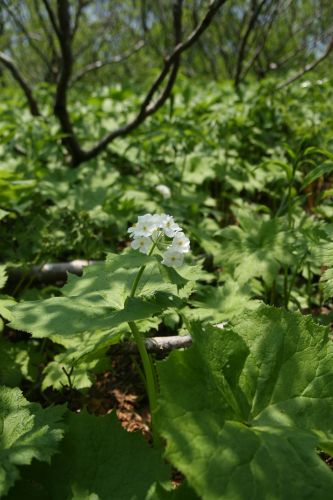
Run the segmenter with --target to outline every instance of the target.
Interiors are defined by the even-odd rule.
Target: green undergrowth
[[[313,78],[277,93],[273,81],[250,85],[236,94],[229,84],[202,85],[180,81],[173,99],[131,135],[114,142],[106,153],[76,169],[69,168],[61,144],[61,136],[51,113],[47,86],[39,90],[44,108],[44,118],[31,119],[20,96],[5,91],[0,107],[0,243],[0,497],[11,499],[90,500],[126,499],[214,500],[330,498],[333,485],[333,474],[320,455],[333,456],[333,350],[331,338],[333,283],[333,198],[332,82]],[[133,324],[141,338],[192,335],[192,347],[148,357],[158,400],[152,411],[153,444],[138,432],[128,432],[121,426],[115,411],[105,416],[89,413],[89,393],[102,373],[112,373],[115,347],[126,350],[133,342]],[[172,214],[191,241],[191,252],[179,269],[163,265],[160,251],[148,256],[129,248],[128,226],[144,213]],[[74,102],[71,111],[79,136],[97,140],[113,125],[126,122],[139,100],[131,90],[109,87]],[[80,276],[72,274],[50,283],[33,279],[30,268],[53,262],[65,262],[80,258],[95,260]],[[135,357],[132,366],[145,379],[144,367]],[[85,403],[74,409],[72,395],[77,393]],[[173,486],[175,471],[182,478]]]

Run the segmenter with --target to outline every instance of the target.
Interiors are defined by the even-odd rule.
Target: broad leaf
[[[67,284],[61,289],[64,296],[83,296],[93,294],[97,292],[104,297],[109,306],[117,308],[122,308],[125,300],[129,293],[139,267],[149,264],[156,267],[156,259],[134,251],[121,254],[108,254],[105,262],[89,266],[84,269],[82,278],[71,274],[69,275]]]
[[[35,337],[50,337],[53,341],[66,345],[68,339],[86,332],[104,332],[108,331],[110,340],[118,334],[116,328],[123,323],[149,318],[169,307],[174,307],[177,294],[177,286],[168,280],[161,279],[158,260],[141,254],[137,255],[129,252],[122,255],[109,255],[107,262],[86,268],[82,277],[70,276],[68,283],[61,289],[65,297],[54,297],[44,300],[23,302],[16,305],[11,309],[12,316],[11,327],[31,333]],[[137,289],[136,297],[128,299],[134,281],[138,271],[137,267],[143,265],[147,266]],[[164,299],[169,296],[168,302]]]
[[[189,300],[192,307],[186,310],[186,317],[193,320],[200,320],[213,323],[218,323],[225,320],[229,320],[235,316],[240,314],[244,309],[252,309],[258,307],[258,302],[251,299],[251,295],[247,285],[240,286],[236,281],[228,280],[223,286],[217,287],[210,287],[206,285],[200,289],[193,299]]]
[[[194,345],[187,352],[173,352],[167,361],[159,363],[161,390],[160,409],[158,414],[160,430],[167,441],[167,457],[187,478],[190,484],[202,498],[216,500],[222,498],[254,498],[258,500],[269,498],[320,499],[330,496],[333,486],[333,474],[316,453],[316,447],[333,453],[333,348],[326,329],[317,325],[308,317],[264,306],[254,312],[247,312],[238,320],[233,329],[219,330],[209,326],[203,331],[198,325],[193,329]]]
[[[30,464],[33,458],[42,461],[49,461],[51,456],[56,452],[59,441],[62,439],[63,433],[62,427],[59,422],[64,411],[64,407],[56,407],[44,409],[38,404],[28,402],[22,395],[20,389],[12,389],[2,386],[0,388],[0,496],[6,494],[9,489],[20,476],[18,466],[23,465]]]
[[[257,220],[252,217],[242,215],[240,222],[242,227],[234,226],[228,227],[221,232],[224,241],[221,250],[221,261],[223,265],[233,273],[237,281],[242,284],[254,277],[262,277],[265,282],[270,285],[278,273],[282,265],[290,265],[295,263],[296,235],[286,228],[283,219],[264,219]]]
[[[62,343],[62,339],[67,339],[85,332],[110,331],[110,338],[118,333],[110,330],[125,322],[143,319],[162,311],[162,307],[155,303],[136,298],[129,299],[123,309],[117,310],[108,306],[101,296],[95,294],[82,297],[73,297],[69,298],[57,297],[45,300],[32,302],[24,302],[16,305],[12,310],[14,318],[9,325],[16,329],[30,332],[35,337],[48,337],[57,342]]]
[[[58,500],[63,499],[80,499],[108,500],[113,497],[118,500],[145,499],[148,492],[156,481],[166,482],[170,475],[170,468],[164,462],[158,451],[152,449],[140,434],[127,432],[122,428],[114,413],[101,417],[95,417],[83,411],[79,414],[70,414],[68,418],[68,428],[59,453],[55,456],[50,466],[38,464],[26,469],[24,473],[24,479],[13,491],[9,499],[26,498]]]

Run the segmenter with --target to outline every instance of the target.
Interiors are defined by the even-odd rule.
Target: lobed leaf
[[[52,500],[73,498],[108,500],[113,497],[118,500],[145,499],[148,492],[156,481],[166,482],[170,475],[170,467],[165,464],[159,452],[152,449],[141,435],[127,432],[122,428],[114,413],[100,417],[96,417],[84,411],[79,414],[69,414],[67,421],[67,431],[61,446],[60,453],[55,456],[49,466],[37,463],[24,471],[23,481],[12,491],[7,500],[25,497],[27,500],[48,498]]]
[[[235,281],[229,279],[223,286],[217,287],[210,287],[206,285],[200,289],[193,299],[190,300],[190,304],[195,307],[186,309],[186,317],[192,320],[199,320],[214,323],[218,323],[225,320],[229,320],[235,316],[239,315],[244,309],[251,309],[257,307],[259,302],[252,300],[250,291],[246,285],[241,286]]]
[[[126,322],[144,319],[162,311],[163,307],[156,303],[137,298],[128,299],[123,309],[117,310],[107,306],[102,297],[97,294],[93,294],[83,297],[56,297],[46,300],[18,303],[12,310],[14,319],[9,323],[11,327],[31,333],[35,337],[43,338],[47,337],[62,344],[62,339],[67,339],[85,332],[110,331],[110,337],[118,333],[110,330]]]
[[[243,313],[232,329],[219,330],[210,326],[203,330],[199,325],[193,327],[194,345],[186,352],[173,352],[167,360],[159,363],[161,394],[158,416],[160,431],[167,441],[166,456],[186,477],[199,496],[208,500],[254,498],[258,500],[269,498],[320,499],[330,496],[333,485],[333,474],[316,453],[317,447],[333,453],[333,348],[326,329],[317,325],[308,317],[264,306],[256,311]]]
[[[237,281],[241,284],[245,283],[253,277],[262,277],[265,282],[269,285],[275,279],[282,265],[290,265],[295,263],[296,236],[286,227],[283,218],[267,219],[263,218],[258,220],[249,216],[242,215],[240,218],[241,227],[235,226],[230,226],[222,230],[221,234],[224,241],[224,246],[222,255],[224,263],[234,274]]]
[[[30,464],[33,458],[42,461],[49,461],[51,456],[57,451],[58,442],[62,439],[63,433],[62,426],[60,420],[65,410],[63,407],[52,407],[44,409],[38,404],[28,402],[23,396],[20,390],[1,386],[0,389],[0,497],[6,494],[20,476],[18,466]]]

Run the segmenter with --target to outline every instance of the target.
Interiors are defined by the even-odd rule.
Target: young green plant
[[[127,230],[132,238],[131,247],[151,257],[155,249],[163,250],[163,257],[162,264],[169,267],[180,267],[183,263],[184,259],[184,255],[190,251],[190,241],[184,234],[181,227],[175,222],[172,216],[164,214],[147,215],[139,216],[137,222]],[[156,445],[157,439],[154,423],[154,412],[157,406],[158,384],[153,361],[146,348],[143,335],[140,332],[135,322],[132,321],[128,323],[139,351],[144,371],[145,382],[150,406],[153,438]],[[139,270],[133,282],[130,297],[134,297],[146,267],[144,264]]]

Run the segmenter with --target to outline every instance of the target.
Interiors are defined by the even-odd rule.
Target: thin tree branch
[[[110,22],[109,18],[105,19],[107,20],[103,20],[103,22],[97,25],[94,25],[94,29],[95,41],[96,43],[96,40],[100,39],[100,41],[98,45],[97,52],[98,52],[105,41],[103,38],[103,34],[105,34],[105,31],[109,28]],[[81,56],[88,50],[90,54],[91,52],[92,48],[91,41],[91,40],[88,36],[88,39],[86,43],[81,45],[77,50],[73,52],[73,56],[76,61],[80,56]]]
[[[89,151],[85,151],[82,158],[75,162],[75,167],[82,162],[95,157],[110,143],[118,137],[124,136],[134,130],[150,115],[156,112],[164,103],[171,91],[175,79],[175,75],[179,58],[182,53],[188,49],[194,44],[210,25],[215,15],[221,7],[228,0],[213,0],[210,5],[206,14],[200,23],[184,42],[177,44],[171,54],[165,58],[164,65],[160,73],[151,86],[145,98],[141,104],[140,110],[136,116],[132,121],[125,125],[116,129],[108,134]],[[166,87],[158,99],[152,104],[152,99],[168,75],[172,68],[173,68]]]
[[[58,79],[55,98],[54,112],[60,123],[61,129],[64,134],[62,138],[62,143],[70,154],[72,159],[76,161],[82,158],[83,153],[74,131],[68,110],[67,100],[68,88],[72,72],[73,62],[71,40],[70,6],[68,0],[57,0],[58,28],[57,34],[62,57],[60,73]]]
[[[78,6],[75,14],[73,27],[72,29],[71,36],[73,40],[79,26],[80,19],[84,8],[89,4],[89,1],[83,0],[78,0]]]
[[[87,65],[78,72],[71,80],[71,85],[75,84],[89,73],[97,70],[109,65],[123,62],[137,52],[143,47],[144,47],[146,42],[143,40],[138,41],[133,48],[124,52],[124,53],[118,55],[105,61],[96,61]]]
[[[37,101],[34,98],[32,90],[29,85],[23,77],[20,72],[18,68],[12,59],[7,56],[2,52],[0,52],[0,61],[10,72],[12,76],[19,85],[23,91],[27,100],[30,111],[33,116],[41,116]]]
[[[198,42],[198,45],[203,54],[204,60],[207,60],[210,70],[215,81],[219,80],[218,79],[218,75],[216,65],[216,57],[215,59],[213,54],[212,56],[210,53],[209,47],[208,50],[204,42],[203,42],[201,38]],[[197,9],[197,5],[194,4],[192,8],[192,17],[195,27],[198,23],[199,18]]]
[[[280,4],[279,0],[277,0],[272,12],[269,20],[268,20],[266,28],[259,38],[260,41],[251,58],[243,70],[241,76],[242,81],[246,76],[255,63],[263,49],[265,45],[270,31],[273,25],[275,18],[279,11]]]
[[[34,7],[38,17],[41,26],[47,39],[49,44],[52,51],[52,52],[56,54],[56,48],[54,42],[54,38],[52,34],[48,28],[47,24],[41,12],[39,0],[34,0]]]
[[[223,36],[220,31],[220,27],[219,23],[215,22],[214,25],[215,28],[215,32],[218,38],[218,51],[223,60],[225,68],[227,72],[229,78],[232,78],[233,74],[231,61],[230,60],[230,56],[228,52],[228,51],[223,48],[223,44],[225,43]]]
[[[239,48],[238,53],[236,67],[234,80],[234,84],[236,89],[238,88],[241,80],[241,76],[247,42],[250,35],[256,24],[261,11],[267,0],[262,0],[252,11],[248,24],[243,37],[241,39]]]
[[[146,116],[155,113],[155,111],[161,107],[170,95],[175,82],[179,67],[180,63],[180,58],[181,54],[180,53],[175,57],[171,67],[171,69],[169,77],[164,89],[154,103],[148,104],[145,109]],[[181,41],[182,33],[182,8],[183,0],[175,0],[173,6],[174,32],[175,45],[177,46]]]
[[[300,54],[307,49],[308,53],[317,49],[318,41],[314,41],[310,44],[306,44],[306,40],[303,40],[300,46],[295,49],[288,52],[285,56],[283,60],[277,60],[276,58],[278,53],[283,52],[282,48],[280,51],[276,50],[273,57],[274,61],[274,66],[270,68],[275,71],[280,69],[294,59]],[[322,43],[324,38],[326,39],[328,35],[332,32],[332,27],[328,33],[324,34],[320,37],[319,42]],[[311,24],[305,24],[306,27]],[[266,59],[269,57],[267,53]]]
[[[142,30],[144,35],[148,32],[147,19],[147,9],[146,0],[141,0],[140,5],[140,18]]]
[[[182,8],[183,0],[174,0],[173,5],[174,49],[164,60],[163,68],[154,81],[142,103],[136,116],[129,123],[110,132],[88,151],[83,150],[79,143],[71,121],[67,105],[68,89],[72,74],[73,63],[71,22],[70,13],[70,5],[68,0],[57,0],[57,18],[48,1],[43,0],[43,2],[58,40],[61,53],[61,67],[56,89],[54,112],[59,121],[63,135],[62,143],[69,154],[71,159],[71,165],[75,167],[88,160],[95,157],[102,151],[116,138],[126,135],[139,126],[149,116],[154,113],[163,105],[170,95],[177,76],[181,54],[188,49],[196,42],[209,26],[218,10],[228,0],[211,0],[209,7],[203,19],[185,41],[181,42],[182,20]],[[164,83],[164,89],[160,89]],[[155,95],[160,92],[156,99]]]
[[[43,0],[43,3],[48,14],[50,21],[55,32],[58,38],[60,37],[60,30],[58,25],[57,22],[55,14],[52,9],[48,1],[49,0]]]
[[[13,20],[14,22],[25,36],[28,42],[31,47],[36,53],[44,63],[47,66],[49,66],[49,62],[47,57],[46,57],[44,52],[35,43],[26,27],[25,26],[12,10],[8,4],[3,0],[2,3],[5,9]]]
[[[332,51],[333,47],[333,35],[332,37],[326,48],[326,49],[322,55],[311,63],[310,63],[306,65],[297,73],[283,82],[277,86],[277,90],[280,90],[294,82],[306,74],[314,69],[323,61],[327,58]]]

